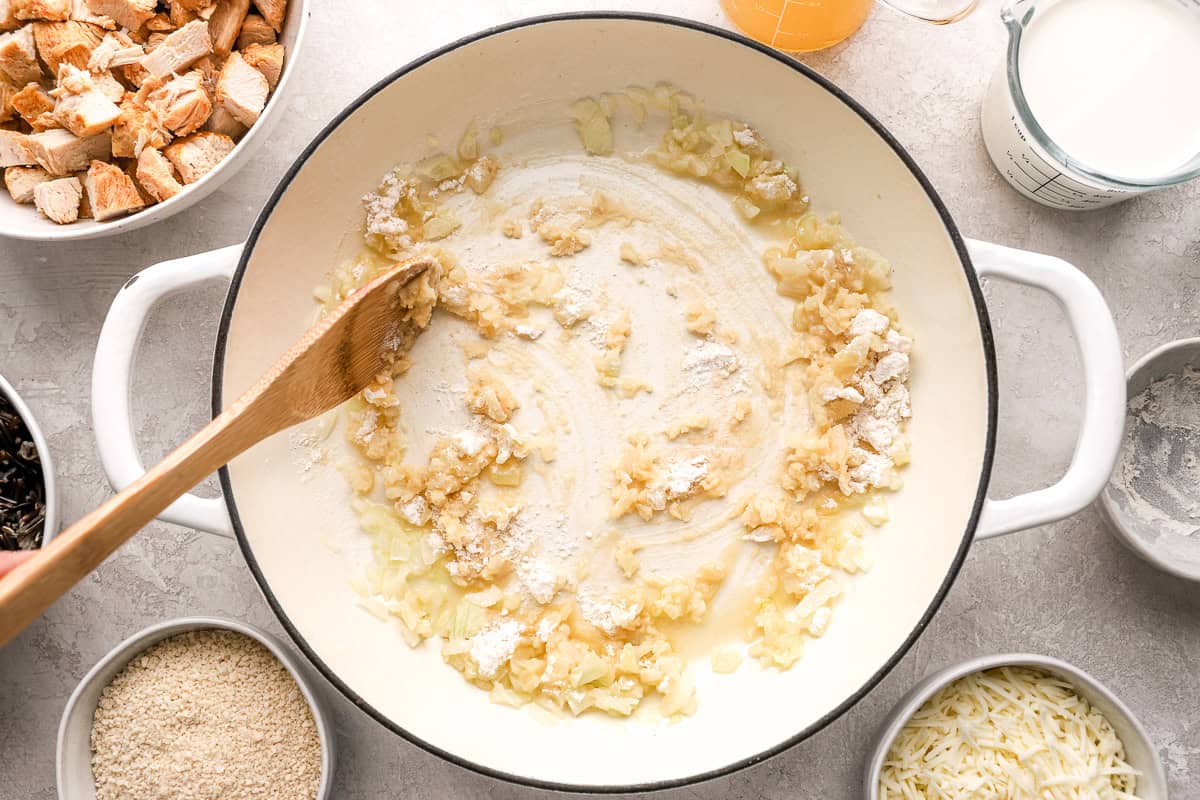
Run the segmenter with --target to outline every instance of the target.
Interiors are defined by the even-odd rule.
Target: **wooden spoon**
[[[402,356],[419,331],[415,324],[398,322],[396,298],[400,288],[432,266],[428,259],[416,259],[398,264],[354,293],[306,333],[246,392],[216,418],[132,484],[62,532],[34,556],[0,580],[0,646],[4,645],[141,528],[212,472],[267,437],[340,405],[393,365],[396,356]]]

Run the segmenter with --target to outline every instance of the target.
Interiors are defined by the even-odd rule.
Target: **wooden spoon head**
[[[233,407],[251,405],[262,412],[259,422],[272,433],[314,417],[339,405],[357,393],[383,373],[390,372],[397,359],[405,355],[423,326],[414,321],[400,301],[401,290],[432,267],[434,263],[430,258],[416,258],[397,264],[349,296],[331,312],[327,314],[287,351]]]

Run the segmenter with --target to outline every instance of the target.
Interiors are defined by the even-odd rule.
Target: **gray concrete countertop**
[[[874,693],[817,736],[759,766],[704,785],[666,793],[667,798],[857,798],[863,761],[886,711],[923,674],[971,656],[1006,651],[1032,651],[1068,659],[1106,682],[1141,716],[1165,761],[1174,798],[1200,798],[1200,588],[1158,572],[1119,546],[1092,509],[1064,522],[977,545],[933,624]],[[0,371],[18,387],[44,426],[60,472],[66,521],[76,519],[110,494],[97,457],[90,425],[89,384],[93,346],[114,292],[132,273],[159,261],[239,241],[294,154],[347,102],[394,68],[445,42],[489,25],[538,13],[603,6],[659,11],[726,25],[716,0],[593,3],[570,0],[351,0],[316,3],[294,95],[272,145],[215,194],[182,214],[132,234],[63,246],[0,241]],[[1200,181],[1084,215],[1050,211],[1020,198],[996,175],[983,149],[977,123],[979,98],[1004,49],[997,0],[988,1],[964,23],[940,28],[909,21],[880,6],[861,32],[844,45],[804,59],[858,99],[889,127],[922,165],[967,235],[1063,256],[1094,278],[1114,309],[1128,362],[1159,343],[1198,333],[1200,295]],[[156,621],[192,613],[234,617],[282,634],[232,542],[157,523],[119,551],[0,654],[0,798],[47,800],[55,796],[54,757],[56,729],[65,700],[83,674],[119,640]],[[986,288],[997,339],[1002,392],[1000,442],[993,493],[1004,494],[1049,484],[1069,462],[1082,395],[1073,341],[1054,302],[1033,292],[997,284]],[[147,459],[159,456],[205,422],[212,349],[224,286],[214,286],[167,302],[154,313],[137,367],[134,413]],[[340,739],[339,798],[505,798],[549,796],[483,778],[430,755],[391,734],[330,690]]]

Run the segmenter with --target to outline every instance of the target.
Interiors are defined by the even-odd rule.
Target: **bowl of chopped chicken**
[[[183,210],[216,189],[266,138],[273,116],[277,117],[306,23],[306,0],[9,0],[0,4],[0,162],[6,191],[0,193],[0,235],[37,241],[94,238],[136,228]]]
[[[222,470],[223,498],[185,497],[163,518],[236,537],[266,597],[300,647],[343,693],[395,733],[471,769],[530,785],[589,791],[637,791],[686,784],[752,764],[814,733],[870,691],[930,622],[974,539],[1034,526],[1086,507],[1105,484],[1123,420],[1121,353],[1110,314],[1094,285],[1064,261],[964,239],[911,157],[854,101],[798,63],[722,30],[650,15],[601,14],[535,18],[469,38],[395,73],[346,109],[289,172],[245,244],[150,268],[118,294],[97,347],[94,413],[103,461],[117,487],[141,474],[123,393],[140,317],[163,295],[215,277],[232,280],[214,354],[213,411],[244,390],[295,336],[393,262],[421,255],[437,265],[402,290],[397,322],[424,328],[410,351],[336,412],[265,441]],[[999,386],[979,274],[1030,282],[1060,297],[1089,347],[1082,355],[1089,394],[1078,455],[1062,484],[998,502],[987,499]]]

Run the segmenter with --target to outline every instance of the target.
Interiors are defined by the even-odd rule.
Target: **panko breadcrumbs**
[[[286,667],[262,644],[242,634],[225,630],[203,630],[175,635],[156,644],[133,658],[102,691],[94,716],[91,732],[92,764],[97,800],[313,800],[321,778],[321,749],[316,725],[306,700]]]
[[[690,348],[682,356],[688,381],[727,392],[731,408],[724,418],[694,412],[664,422],[658,431],[631,430],[607,486],[573,488],[609,496],[609,520],[570,535],[612,547],[611,566],[624,581],[602,597],[574,576],[549,573],[515,548],[533,512],[542,535],[556,531],[566,517],[524,507],[521,490],[530,474],[554,475],[554,419],[535,435],[515,428],[517,366],[488,357],[494,344],[510,336],[533,345],[548,338],[591,336],[598,384],[622,399],[658,388],[623,372],[623,355],[640,322],[628,309],[573,292],[568,281],[573,257],[596,244],[596,233],[608,225],[624,229],[641,220],[618,198],[597,190],[578,198],[532,198],[526,210],[507,208],[494,233],[513,240],[528,227],[545,249],[545,259],[466,271],[453,255],[461,203],[483,193],[505,165],[484,151],[472,125],[455,152],[396,167],[364,201],[366,251],[334,274],[318,296],[329,308],[396,259],[424,252],[440,264],[420,302],[424,317],[432,305],[473,325],[480,343],[463,346],[470,428],[438,439],[422,464],[407,461],[402,398],[388,374],[346,406],[344,426],[361,459],[346,468],[362,528],[371,542],[372,558],[354,585],[364,608],[384,619],[395,619],[409,644],[440,639],[442,658],[500,703],[534,703],[575,714],[592,709],[624,717],[651,697],[665,716],[692,713],[696,702],[685,659],[673,645],[673,631],[706,623],[715,594],[729,575],[728,563],[705,563],[691,574],[669,575],[644,568],[637,543],[604,529],[620,519],[685,525],[701,502],[719,501],[746,541],[771,552],[770,566],[754,587],[746,651],[763,665],[785,669],[801,658],[806,640],[824,634],[848,576],[869,568],[862,513],[877,492],[899,488],[898,470],[907,462],[909,342],[887,301],[891,268],[881,256],[857,244],[836,218],[815,216],[794,170],[777,158],[756,131],[739,121],[707,115],[699,101],[668,86],[583,99],[569,109],[586,152],[602,159],[615,151],[612,120],[629,110],[640,124],[657,114],[668,121],[658,145],[640,154],[620,154],[724,190],[739,220],[782,234],[762,255],[764,275],[791,304],[793,337],[787,342],[746,342],[771,354],[766,367],[750,376],[734,349],[744,345],[705,298],[681,297]],[[786,373],[801,378],[812,424],[776,445],[779,470],[775,484],[744,493],[736,484],[746,465],[739,449],[705,447],[719,437],[750,436],[756,425],[752,392],[762,390],[769,414],[781,413]],[[627,268],[667,263],[696,274],[700,260],[672,241],[646,252],[623,240],[618,255]],[[737,670],[742,654],[724,645],[711,655],[714,671]],[[535,310],[558,323],[556,332],[533,324]]]

